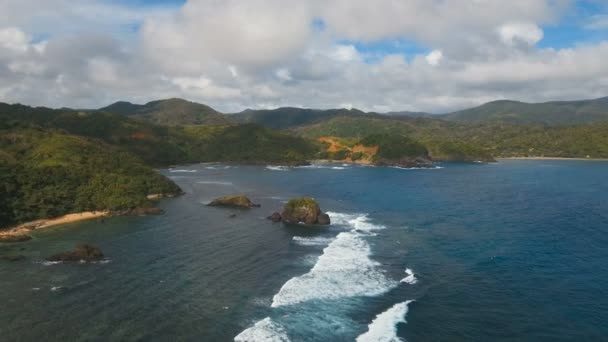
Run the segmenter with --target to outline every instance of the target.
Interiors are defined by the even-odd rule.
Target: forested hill
[[[504,100],[491,102],[477,107],[439,116],[447,120],[468,123],[476,123],[496,121],[523,124],[537,123],[555,126],[560,125],[570,125],[608,121],[608,97],[598,99],[575,101],[562,101],[539,103],[528,103]]]
[[[254,110],[250,109],[230,116],[240,122],[247,122],[260,124],[272,128],[284,129],[314,124],[340,117],[358,117],[379,118],[399,120],[420,119],[438,119],[466,124],[467,123],[473,124],[502,122],[514,124],[540,124],[552,126],[560,126],[584,124],[608,121],[608,97],[598,99],[574,101],[560,101],[541,103],[528,103],[505,100],[491,102],[472,108],[445,114],[433,114],[421,112],[397,112],[379,113],[371,112],[367,113],[356,109],[337,109],[319,110],[287,107],[268,110]]]
[[[230,116],[239,122],[248,123],[254,123],[262,125],[266,127],[277,129],[281,129],[317,123],[337,117],[347,116],[351,117],[373,116],[373,114],[368,114],[356,109],[336,109],[322,110],[286,107],[269,110],[256,110],[248,109],[244,111]]]
[[[174,183],[151,168],[157,166],[167,166],[173,164],[217,161],[247,163],[298,163],[316,157],[318,145],[304,138],[295,137],[252,124],[219,126],[215,125],[161,126],[119,114],[64,109],[58,110],[0,103],[0,228],[30,220],[55,217],[69,213],[92,210],[104,210],[119,211],[132,209],[150,204],[146,196],[153,194],[176,194],[181,191]]]
[[[230,117],[222,114],[207,105],[176,98],[154,101],[141,105],[120,101],[99,109],[99,111],[123,115],[129,117],[148,121],[155,124],[172,126],[183,125],[222,125],[233,124],[236,122]]]

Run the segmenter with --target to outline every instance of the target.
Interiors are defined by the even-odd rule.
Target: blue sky
[[[608,94],[608,2],[603,0],[512,0],[508,1],[350,0],[78,0],[2,0],[0,10],[5,16],[0,22],[0,101],[52,106],[97,107],[119,100],[140,102],[169,97],[181,97],[209,104],[224,111],[285,106],[298,106],[319,108],[352,107],[377,111],[404,110],[442,112],[459,109],[498,99],[511,99],[532,102],[600,97]]]

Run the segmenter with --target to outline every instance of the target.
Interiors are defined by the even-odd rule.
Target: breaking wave
[[[273,298],[272,307],[297,304],[311,300],[334,299],[345,297],[364,296],[375,296],[386,292],[396,285],[394,281],[386,277],[379,268],[380,264],[370,259],[371,249],[365,238],[367,232],[385,228],[369,221],[366,215],[357,215],[328,212],[333,223],[337,225],[344,225],[352,230],[340,233],[323,251],[317,262],[309,272],[303,275],[295,277],[286,282]]]
[[[368,331],[356,338],[356,342],[394,342],[403,341],[397,335],[397,325],[400,323],[406,323],[406,316],[408,312],[408,305],[414,300],[408,300],[408,301],[396,304],[394,306],[378,315],[376,317],[368,326]]]
[[[271,342],[286,342],[290,341],[285,331],[282,326],[275,322],[269,317],[268,317],[256,323],[251,327],[245,330],[235,337],[233,341],[240,342],[266,341]]]
[[[414,273],[410,268],[406,268],[405,273],[408,275],[399,282],[405,283],[412,284],[412,285],[417,283],[418,279],[416,277]]]

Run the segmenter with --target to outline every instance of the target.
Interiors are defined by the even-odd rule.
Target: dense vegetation
[[[517,124],[498,122],[467,124],[429,118],[395,118],[337,117],[325,122],[292,129],[297,134],[314,139],[325,136],[360,139],[372,134],[404,135],[421,143],[429,150],[431,156],[437,160],[491,160],[491,158],[529,156],[595,158],[608,158],[608,122],[570,126],[550,126],[538,124]]]
[[[178,99],[155,101],[142,105],[120,102],[95,111],[58,110],[0,103],[0,227],[33,219],[86,210],[121,210],[147,205],[147,194],[180,192],[177,186],[150,168],[175,164],[218,161],[222,162],[291,164],[317,158],[344,160],[372,159],[375,163],[422,161],[427,159],[464,161],[491,160],[495,157],[541,156],[556,157],[608,158],[608,97],[597,100],[532,104],[509,101],[497,101],[472,109],[436,117],[423,113],[395,113],[387,115],[342,109],[322,110],[287,108],[260,111],[250,110],[231,116],[224,115],[207,106]],[[339,143],[329,152],[316,139],[329,136]],[[374,149],[361,149],[360,146],[374,146]],[[287,130],[280,133],[272,128]]]
[[[141,105],[133,104],[129,102],[119,101],[101,109],[98,111],[117,114],[147,121],[154,124],[171,126],[186,125],[226,125],[235,123],[231,118],[216,111],[212,108],[206,105],[188,101],[181,99],[173,98],[171,99],[154,101]]]
[[[144,165],[142,161],[132,155],[100,141],[69,135],[54,131],[35,129],[20,129],[10,131],[0,130],[0,227],[29,220],[60,216],[68,213],[93,210],[124,210],[148,205],[147,194],[176,194],[181,191],[173,182]]]
[[[473,123],[496,121],[524,124],[535,123],[539,123],[549,125],[572,125],[604,121],[608,121],[608,97],[598,99],[577,101],[561,101],[541,103],[525,103],[521,102],[504,100],[491,102],[477,107],[448,114],[443,116],[444,119],[453,121]]]
[[[215,161],[254,163],[262,162],[295,163],[316,157],[318,146],[309,140],[280,133],[255,125],[201,126],[160,126],[113,113],[33,108],[28,106],[0,104],[0,227],[34,219],[52,217],[85,210],[123,210],[148,205],[147,194],[179,192],[179,188],[172,182],[154,171],[151,167],[183,163]]]
[[[380,161],[385,160],[387,161],[405,159],[403,158],[412,159],[421,158],[428,159],[428,152],[425,146],[405,136],[393,134],[374,134],[364,138],[359,142],[365,146],[378,146],[377,154],[374,157],[374,161]]]
[[[339,109],[321,110],[286,107],[269,110],[253,110],[249,109],[239,113],[231,115],[231,117],[242,123],[255,123],[269,128],[278,129],[283,129],[311,124],[325,121],[336,117],[349,116],[357,117],[358,116],[367,116],[364,112],[354,109],[350,110],[344,109]]]

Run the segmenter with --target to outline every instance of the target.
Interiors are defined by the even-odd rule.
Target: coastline
[[[27,235],[30,231],[46,228],[63,224],[72,223],[91,219],[110,216],[110,211],[90,211],[86,212],[74,213],[51,219],[44,219],[27,222],[10,228],[4,229],[0,231],[0,237],[21,236]]]
[[[568,160],[589,161],[608,161],[608,158],[579,158],[559,157],[500,157],[494,159],[499,160]]]

